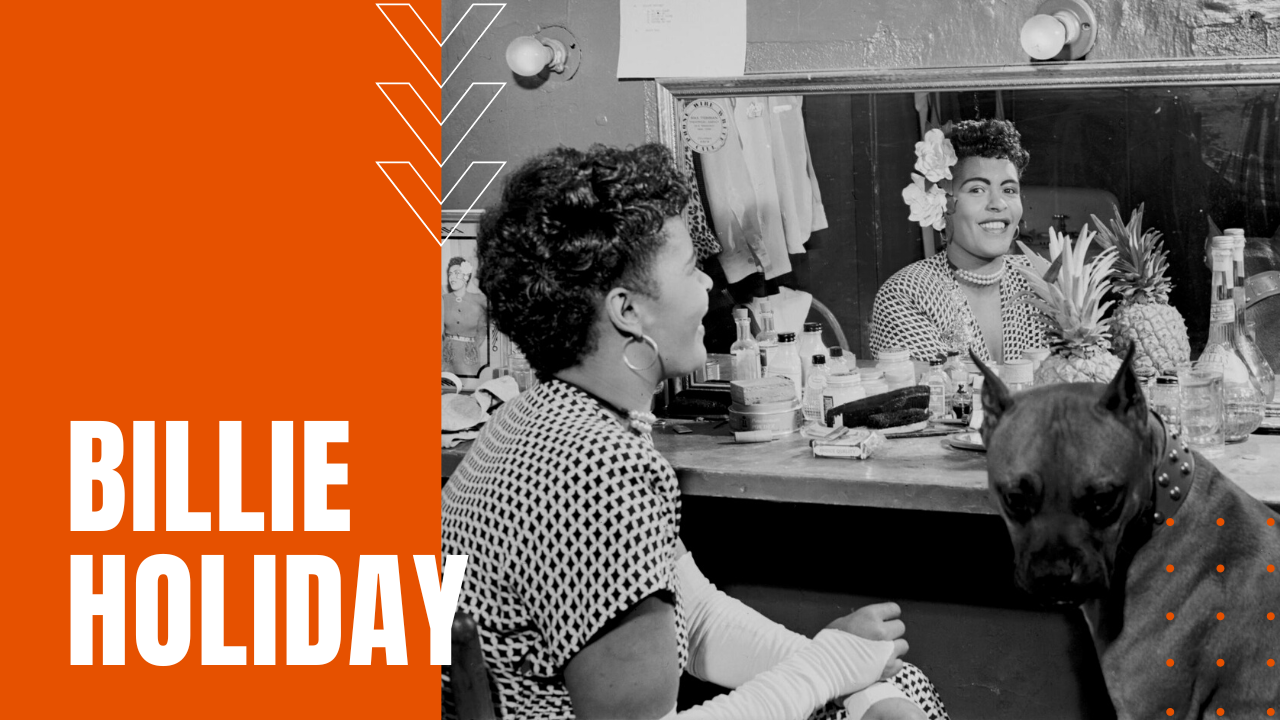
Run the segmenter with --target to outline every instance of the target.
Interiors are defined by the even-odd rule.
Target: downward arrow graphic
[[[434,233],[432,228],[423,217],[423,213],[432,201],[442,208],[456,189],[477,166],[486,166],[476,174],[485,182],[482,189],[474,194],[461,216],[465,218],[474,209],[480,198],[497,177],[506,163],[502,161],[473,161],[444,196],[438,196],[410,161],[378,161],[377,165],[425,227]],[[458,227],[456,223],[443,238],[437,238],[440,246],[452,236]],[[462,209],[460,203],[451,210]]]
[[[450,158],[504,88],[506,83],[498,82],[473,82],[443,118],[438,117],[410,82],[382,82],[376,84],[402,119],[439,166],[443,166]],[[428,121],[423,109],[446,133],[453,129],[452,135],[459,134],[456,130],[465,125],[466,129],[461,132],[460,137],[447,143],[449,149],[443,158],[438,157],[418,130]],[[466,107],[462,113],[457,112],[465,103]]]
[[[439,39],[416,12],[410,3],[380,3],[376,5],[437,85],[442,88],[465,60],[505,7],[506,3],[475,3],[471,5],[443,40]],[[469,28],[483,23],[483,28],[477,33],[456,65],[440,80],[424,60],[433,56],[437,49],[441,50],[441,58],[445,56],[444,46],[450,42],[465,22]],[[454,42],[462,45],[466,34],[464,30]]]

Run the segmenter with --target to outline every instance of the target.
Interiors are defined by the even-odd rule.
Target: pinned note
[[[620,0],[620,34],[617,78],[700,77],[738,77],[744,74],[746,47],[746,0]]]

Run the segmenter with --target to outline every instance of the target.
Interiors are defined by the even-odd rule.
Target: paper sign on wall
[[[746,0],[620,0],[620,34],[617,78],[698,77],[735,77],[744,75],[746,47]]]

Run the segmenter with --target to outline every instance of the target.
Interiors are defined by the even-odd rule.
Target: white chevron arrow
[[[410,82],[379,82],[377,86],[419,141],[439,166],[443,166],[452,156],[507,84],[503,82],[473,82],[443,118],[438,117]],[[442,128],[449,120],[471,91],[479,85],[492,93],[484,107],[475,117],[462,135],[442,159],[438,157],[406,116],[405,112],[388,91],[388,88],[407,89],[411,91],[421,105]],[[399,93],[403,100],[405,94]]]
[[[484,186],[472,199],[461,215],[465,218],[474,209],[479,200],[498,176],[506,163],[502,161],[473,161],[449,190],[442,196],[436,194],[410,161],[380,161],[376,164],[425,227],[434,234],[435,230],[429,226],[406,193],[420,196],[418,185],[424,187],[443,209],[452,210],[461,208],[447,209],[443,207],[445,203],[466,177],[477,165],[494,166]],[[403,188],[388,170],[389,166],[393,169],[409,169],[417,179],[417,183],[413,183],[404,173],[397,173],[406,184]],[[459,224],[455,224],[443,238],[438,238],[439,245],[443,245],[456,231]]]
[[[437,85],[442,88],[466,59],[484,34],[492,25],[506,5],[505,3],[473,3],[444,38],[440,40],[409,3],[378,3],[377,6],[382,13]],[[406,37],[405,32],[414,34],[412,26],[407,24],[413,22],[409,15],[422,26],[441,49],[443,58],[443,49],[455,32],[476,8],[491,9],[496,8],[484,29],[479,33],[455,66],[445,77],[443,81],[439,80],[426,65],[418,51]]]

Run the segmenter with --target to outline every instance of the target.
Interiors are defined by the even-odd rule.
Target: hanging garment
[[[801,96],[777,96],[768,98],[768,123],[773,164],[787,250],[791,255],[805,252],[804,247],[813,231],[827,228],[827,223],[816,176],[813,171],[803,119]]]
[[[738,98],[714,101],[731,106],[727,142],[721,150],[700,155],[712,222],[723,249],[719,257],[731,284],[759,271],[769,280],[790,272],[789,254],[801,254],[812,232],[828,226],[811,158],[803,118],[803,97],[796,96]]]
[[[766,250],[761,237],[762,229],[755,188],[752,184],[736,122],[730,99],[718,99],[713,101],[721,105],[727,119],[727,138],[723,147],[714,152],[700,153],[707,194],[707,203],[711,213],[711,221],[722,248],[718,257],[729,283],[735,283],[754,273],[761,272],[772,278],[791,270],[784,249],[781,255],[782,268],[775,265],[778,259]],[[777,225],[780,231],[781,220],[779,215]]]
[[[771,121],[768,97],[733,98],[734,111],[733,116],[737,125],[748,182],[754,194],[756,210],[759,222],[759,239],[772,261],[772,270],[764,271],[767,280],[791,271],[782,214],[781,199],[774,160],[774,135],[770,130]]]
[[[709,226],[703,205],[703,197],[698,185],[692,147],[686,142],[684,151],[685,159],[685,170],[691,190],[691,197],[682,215],[693,242],[697,259],[699,263],[721,252],[721,247]]]

